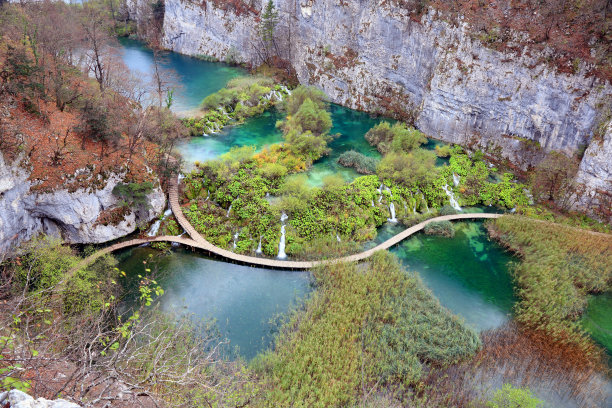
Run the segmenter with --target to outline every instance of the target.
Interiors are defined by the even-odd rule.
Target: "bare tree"
[[[80,18],[80,22],[84,35],[84,42],[86,46],[86,63],[88,71],[92,73],[99,85],[101,91],[104,91],[109,78],[111,67],[111,59],[117,52],[115,48],[111,47],[112,39],[110,33],[110,29],[112,22],[109,18],[105,10],[89,3],[85,3]]]

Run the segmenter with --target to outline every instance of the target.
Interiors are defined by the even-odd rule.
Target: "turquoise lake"
[[[151,253],[156,253],[158,268],[162,276],[160,280],[166,291],[160,302],[162,308],[173,313],[190,314],[197,318],[213,317],[217,320],[221,334],[230,340],[231,347],[238,346],[242,357],[250,358],[270,345],[274,328],[268,322],[278,314],[286,312],[294,302],[308,294],[311,290],[309,274],[305,272],[287,272],[247,267],[209,258],[183,249],[175,249],[169,254],[160,254],[147,248],[136,248],[122,254],[121,268],[133,275],[142,270],[142,261]],[[418,234],[392,249],[408,270],[417,272],[443,305],[464,318],[466,323],[480,331],[500,326],[512,317],[512,308],[515,302],[509,266],[516,259],[488,239],[481,222],[456,222],[456,235],[452,239]],[[276,121],[283,118],[282,113],[273,109],[238,126],[229,126],[217,135],[209,137],[194,137],[176,147],[184,157],[187,167],[197,161],[212,159],[228,151],[234,146],[254,146],[258,149],[282,141],[282,134],[275,127]],[[353,149],[372,157],[380,157],[379,153],[365,141],[364,135],[373,126],[385,119],[331,104],[330,108],[334,125],[331,133],[340,134],[330,145],[332,153],[314,164],[308,173],[310,184],[320,185],[325,176],[339,174],[348,182],[359,175],[353,170],[336,164],[338,156],[345,151]],[[176,96],[173,110],[181,112],[195,109],[204,97],[222,88],[229,79],[246,74],[243,70],[218,63],[207,62],[173,53],[166,53],[163,65],[177,72],[183,88]],[[583,324],[599,343],[611,349],[611,320],[607,311],[612,309],[612,295],[606,294],[591,299]],[[146,74],[151,72],[153,53],[137,41],[122,40],[123,59],[130,68]],[[380,230],[375,244],[401,231],[403,227],[387,223]],[[430,139],[425,147],[431,149],[442,143]]]

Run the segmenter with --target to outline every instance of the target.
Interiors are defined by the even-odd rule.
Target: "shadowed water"
[[[183,249],[177,249],[165,255],[148,247],[139,247],[119,254],[119,268],[128,274],[128,287],[132,287],[131,296],[137,296],[138,274],[145,275],[143,261],[147,261],[147,267],[152,269],[156,280],[165,291],[159,302],[161,310],[178,315],[191,315],[196,319],[216,319],[221,336],[229,340],[232,353],[238,348],[240,356],[249,360],[272,343],[275,326],[269,322],[279,314],[286,313],[295,302],[305,297],[311,290],[309,273],[303,272],[283,271],[249,267],[215,260]],[[153,262],[148,259],[150,254],[154,255]]]

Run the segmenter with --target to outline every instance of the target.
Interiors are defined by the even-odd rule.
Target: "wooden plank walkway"
[[[184,215],[180,206],[178,194],[178,179],[172,178],[169,184],[169,198],[170,206],[177,221],[191,238],[184,238],[177,236],[162,236],[140,239],[136,239],[115,244],[101,250],[84,259],[80,266],[88,265],[101,256],[120,249],[152,242],[168,242],[177,243],[204,250],[224,258],[248,265],[285,269],[309,269],[327,263],[360,261],[371,257],[375,252],[388,249],[421,230],[431,222],[471,219],[488,219],[499,218],[503,214],[479,213],[458,214],[435,217],[422,222],[407,229],[373,248],[354,255],[329,260],[311,261],[294,261],[263,258],[238,254],[215,246],[202,237],[188,221]]]

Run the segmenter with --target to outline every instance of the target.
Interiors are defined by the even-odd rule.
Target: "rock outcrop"
[[[42,398],[35,399],[31,396],[19,390],[14,389],[0,393],[0,406],[4,407],[7,406],[11,408],[80,408],[79,404],[72,403],[63,399],[49,400]]]
[[[136,230],[139,225],[149,222],[163,211],[165,204],[165,195],[158,185],[148,196],[148,208],[137,211],[129,210],[115,221],[109,221],[104,215],[114,210],[119,210],[119,200],[112,193],[113,188],[123,179],[118,175],[110,175],[101,189],[83,188],[75,190],[59,189],[51,193],[36,192],[28,178],[30,173],[18,162],[7,164],[0,152],[0,254],[7,252],[13,247],[41,232],[56,236],[61,236],[67,243],[99,243],[109,241],[126,235]]]
[[[277,31],[277,45],[283,57],[291,62],[301,83],[319,86],[329,95],[332,101],[352,108],[413,119],[420,129],[431,136],[445,141],[485,149],[492,154],[507,158],[524,169],[536,163],[546,151],[555,150],[574,156],[591,143],[594,128],[599,125],[602,108],[612,104],[612,86],[586,74],[586,66],[579,67],[575,74],[558,73],[546,60],[552,56],[552,51],[538,52],[524,48],[519,51],[503,53],[485,46],[472,33],[466,24],[453,25],[440,19],[433,8],[418,21],[413,21],[407,10],[395,1],[275,0],[281,19]],[[162,43],[166,48],[188,55],[204,54],[223,59],[230,49],[237,50],[244,62],[256,64],[261,60],[261,45],[258,41],[257,25],[265,0],[245,2],[254,5],[255,11],[231,7],[238,2],[166,0]],[[610,181],[612,174],[604,166],[598,166],[597,178]],[[601,185],[587,184],[589,190],[600,189]],[[583,182],[592,183],[592,178],[582,177]]]
[[[577,176],[577,181],[586,187],[586,191],[581,196],[576,207],[580,210],[587,210],[599,214],[600,218],[605,219],[612,224],[612,121],[608,123],[603,137],[593,139],[585,152],[580,165]]]

